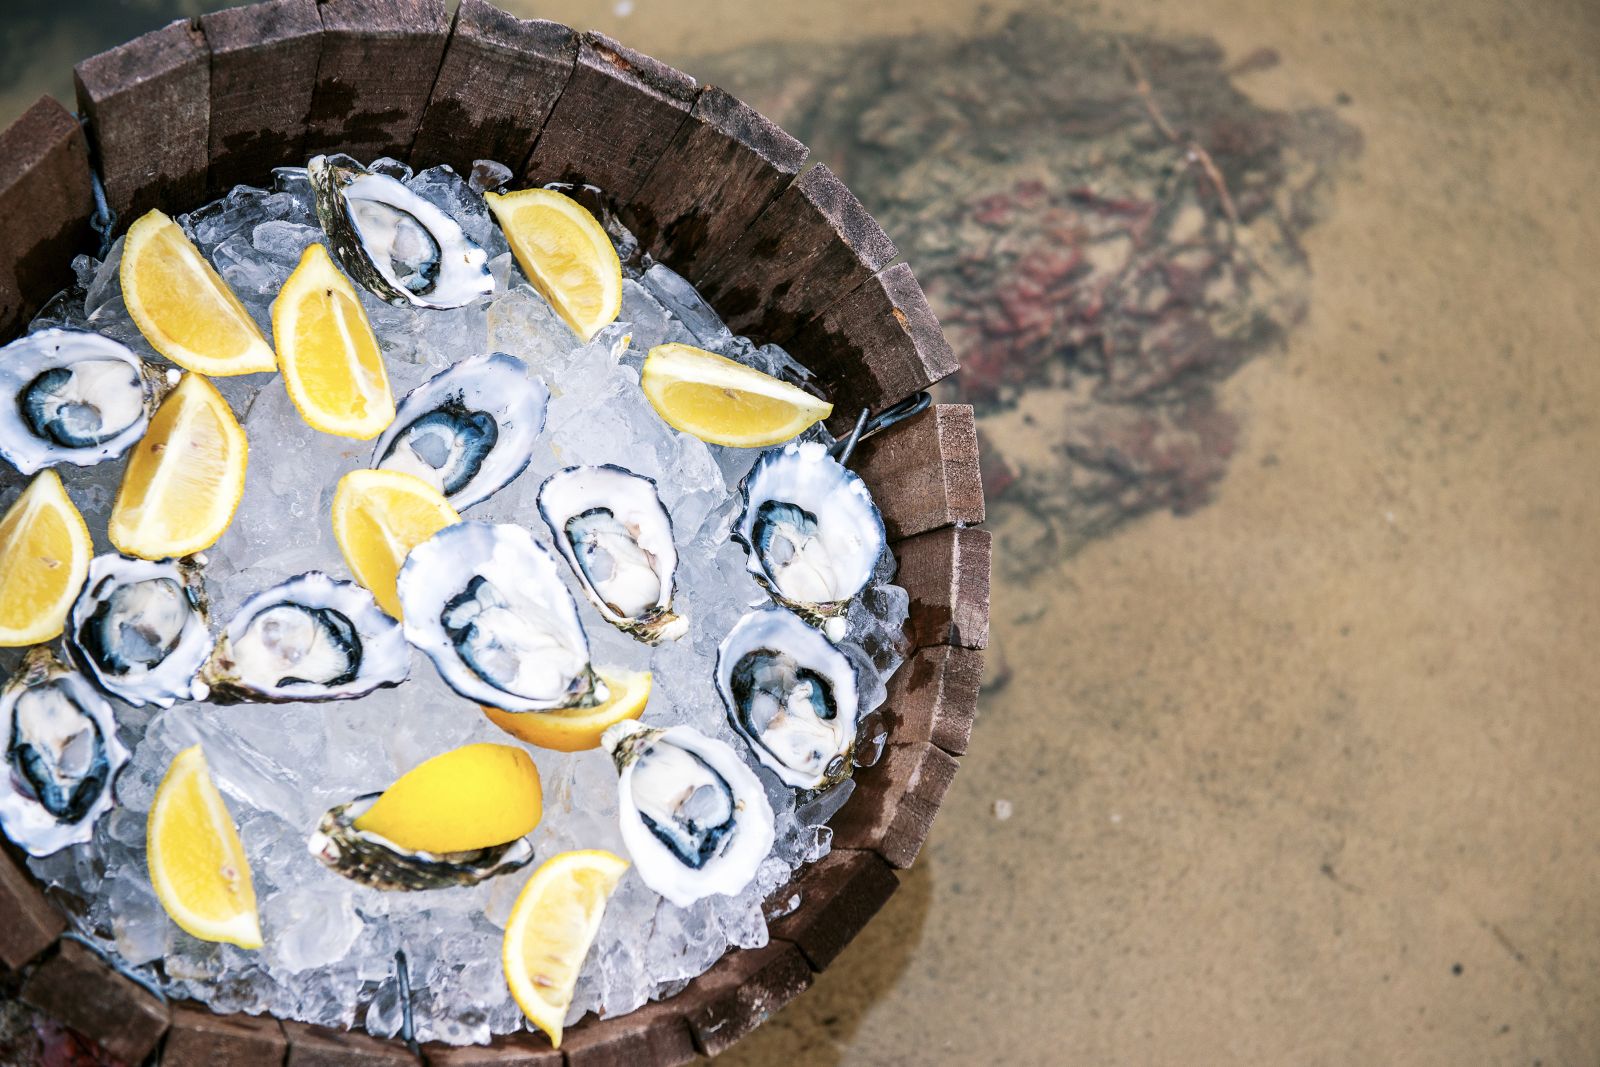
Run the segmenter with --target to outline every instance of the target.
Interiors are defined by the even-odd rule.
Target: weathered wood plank
[[[990,585],[991,539],[986,530],[954,527],[925,533],[896,542],[893,547],[900,564],[895,581],[910,593],[910,615],[905,630],[915,648],[945,644],[980,649],[987,646]]]
[[[890,539],[899,539],[957,523],[978,524],[985,520],[985,507],[973,410],[969,405],[933,405],[929,410],[860,444],[851,464],[866,482],[883,516]]]
[[[932,744],[919,743],[906,745],[890,744],[877,765],[856,770],[857,790],[832,821],[835,848],[872,849],[897,869],[911,867],[928,835],[936,815],[959,766],[957,759]]]
[[[65,930],[65,922],[55,908],[50,905],[23,865],[7,847],[0,846],[0,966],[16,972],[44,953]]]
[[[565,1061],[562,1052],[552,1048],[549,1039],[541,1034],[520,1033],[495,1037],[490,1046],[452,1046],[440,1044],[423,1045],[424,1058],[429,1067],[564,1067]]]
[[[346,152],[366,163],[383,155],[407,160],[440,66],[451,21],[444,0],[320,0],[323,42],[304,153]]]
[[[240,183],[263,185],[272,167],[302,164],[306,128],[321,54],[322,24],[315,0],[269,0],[204,15],[199,22],[210,54],[209,195],[214,198]]]
[[[774,938],[796,943],[814,970],[823,972],[877,913],[898,888],[898,880],[892,869],[875,852],[836,848],[820,861],[800,871],[792,882],[774,894],[779,899],[798,892],[802,898],[797,909],[769,924],[769,934]]]
[[[199,1004],[179,1004],[172,1007],[171,1023],[160,1057],[161,1067],[253,1067],[282,1064],[288,1047],[281,1024],[271,1016],[253,1016],[242,1014],[218,1015]]]
[[[286,1020],[282,1025],[289,1045],[285,1067],[412,1067],[422,1062],[400,1042],[379,1040],[363,1033],[339,1031]]]
[[[587,1017],[564,1034],[562,1051],[566,1054],[568,1067],[679,1067],[694,1060],[697,1054],[692,1036],[684,1017],[681,996],[666,1001],[650,1003],[624,1016],[603,1020]]]
[[[42,962],[22,987],[21,1000],[101,1046],[111,1056],[130,1065],[139,1063],[156,1048],[169,1024],[168,1007],[136,983],[118,973],[86,947],[75,941],[63,940],[58,953]]]
[[[10,253],[0,263],[0,340],[14,336],[43,304],[72,281],[71,259],[77,252],[94,250],[90,221],[94,208],[86,140],[79,122],[55,100],[43,96],[0,135],[0,233],[4,233]],[[0,947],[6,939],[5,932],[0,932]],[[0,948],[0,960],[5,960],[4,947]]]
[[[516,18],[484,0],[462,0],[433,90],[412,150],[413,165],[422,168],[444,163],[467,175],[476,159],[493,159],[518,171],[528,157],[550,111],[570,77],[578,50],[579,35],[560,23]]]
[[[811,985],[812,971],[797,946],[787,941],[774,941],[760,949],[731,951],[678,995],[685,1005],[685,1015],[698,1049],[708,1057],[722,1053]]]
[[[627,204],[649,171],[667,149],[688,114],[697,93],[697,83],[686,74],[624,46],[600,33],[584,33],[570,79],[550,112],[522,172],[531,185],[556,181],[585,182],[598,186],[615,204]]]
[[[645,249],[686,277],[695,277],[704,266],[725,254],[758,216],[793,180],[806,160],[807,148],[765,117],[718,87],[706,86],[697,97],[689,117],[633,197],[622,215]]]
[[[784,342],[802,325],[854,290],[893,260],[896,253],[893,242],[844,184],[824,165],[811,168],[780,194],[752,224],[728,252],[691,277],[733,330],[767,342]]]
[[[929,742],[958,757],[967,751],[976,715],[984,662],[983,651],[938,644],[915,652],[888,682],[888,693],[883,707],[891,743]]]
[[[159,207],[174,213],[200,205],[206,191],[210,151],[209,132],[210,60],[204,37],[196,20],[177,21],[82,62],[74,70],[79,111],[88,118],[90,138],[109,204],[123,228],[150,209]]]
[[[835,430],[841,432],[854,422],[854,413],[864,406],[877,410],[900,400],[957,371],[958,362],[910,267],[902,263],[880,272],[798,329],[787,344],[791,351],[821,378],[836,405]]]

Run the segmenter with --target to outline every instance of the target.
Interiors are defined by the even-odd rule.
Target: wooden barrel
[[[519,166],[518,185],[574,178],[606,189],[650,253],[697,283],[735,330],[787,346],[818,375],[844,420],[916,393],[957,369],[955,360],[916,280],[876,221],[824,165],[805,168],[807,148],[737,99],[601,35],[509,16],[482,0],[463,0],[453,20],[443,0],[272,0],[169,25],[79,64],[75,78],[83,121],[45,97],[0,136],[0,340],[16,335],[48,298],[70,283],[72,256],[95,249],[92,163],[121,228],[152,206],[177,214],[325,149],[468,169],[480,157]],[[938,405],[862,446],[855,464],[880,504],[911,602],[911,655],[889,686],[889,746],[834,821],[834,850],[779,892],[800,906],[772,924],[768,946],[731,952],[676,996],[615,1019],[585,1018],[554,1052],[542,1035],[511,1035],[486,1048],[425,1047],[429,1063],[665,1067],[724,1050],[807,987],[884,904],[921,847],[971,734],[988,625],[989,552],[973,416],[968,406]],[[22,974],[22,999],[134,1064],[162,1044],[167,1067],[221,1064],[375,1065],[416,1061],[404,1044],[268,1018],[215,1015],[199,1005],[165,1004],[64,934],[65,922],[11,850],[0,853],[0,966]]]

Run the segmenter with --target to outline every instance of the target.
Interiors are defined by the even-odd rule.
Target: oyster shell
[[[454,219],[392,177],[370,171],[349,156],[316,156],[306,165],[319,221],[343,269],[378,297],[393,305],[441,309],[460,307],[494,289],[485,250],[472,241]]]
[[[88,467],[120,456],[143,436],[150,417],[168,383],[164,374],[112,339],[84,331],[48,329],[21,337],[0,349],[0,455],[26,476],[58,463]]]
[[[588,596],[605,619],[619,629],[649,643],[679,638],[687,631],[688,621],[672,611],[677,560],[671,521],[657,494],[655,481],[614,465],[569,467],[550,476],[540,488],[538,505],[556,546],[572,568]]]
[[[516,478],[529,464],[535,441],[543,430],[550,391],[522,360],[502,352],[468,358],[412,390],[401,401],[394,421],[377,440],[371,466],[414,474],[440,489],[459,511],[480,503]]]
[[[214,702],[312,702],[355,698],[403,682],[409,674],[410,653],[399,626],[362,586],[312,571],[258,593],[247,599],[217,642],[203,673]]]
[[[103,690],[131,705],[169,707],[178,701],[204,697],[206,686],[196,680],[210,652],[212,644],[205,617],[206,601],[199,568],[191,561],[148,561],[112,554],[97,556],[90,562],[87,581],[70,611],[64,643],[74,663]]]
[[[676,906],[686,907],[711,894],[737,894],[749,884],[774,844],[774,816],[761,783],[730,746],[683,725],[658,730],[627,719],[609,728],[601,740],[618,769],[619,821],[624,843],[644,883]]]
[[[501,845],[463,852],[437,854],[406,849],[376,834],[355,828],[354,824],[382,794],[374,792],[328,810],[307,842],[309,851],[333,870],[347,878],[381,890],[402,891],[428,890],[473,885],[493,876],[513,872],[531,863],[536,852],[526,836]]]
[[[0,826],[13,842],[34,856],[44,856],[91,839],[95,822],[114,805],[114,780],[130,756],[118,739],[112,707],[83,676],[63,665],[47,647],[31,649],[17,672],[0,691],[0,721],[6,744],[6,773],[0,776]]]
[[[732,536],[747,548],[747,569],[778,601],[824,629],[830,640],[838,641],[845,631],[842,616],[851,600],[868,582],[887,542],[883,520],[862,479],[832,457],[820,442],[799,442],[765,452],[743,482],[744,508]]]
[[[605,700],[606,691],[591,665],[588,641],[573,599],[560,577],[555,559],[528,531],[515,525],[466,522],[447,527],[410,552],[396,580],[407,639],[432,660],[446,684],[466,698],[507,711],[538,711],[591,705]]]
[[[821,634],[785,609],[770,608],[747,613],[726,636],[719,648],[715,678],[731,725],[744,738],[759,761],[792,788],[821,790],[849,776],[858,723],[858,697],[854,671],[848,659]]]

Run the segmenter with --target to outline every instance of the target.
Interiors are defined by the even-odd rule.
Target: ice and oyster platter
[[[732,333],[686,280],[646,255],[593,188],[513,186],[511,170],[483,160],[468,174],[324,154],[174,219],[152,209],[101,257],[79,256],[76,281],[0,352],[0,451],[9,506],[0,522],[0,641],[9,678],[0,697],[8,766],[0,781],[0,825],[41,881],[75,904],[78,932],[121,967],[164,992],[211,1006],[461,1045],[532,1025],[559,1046],[564,1029],[589,1011],[612,1017],[679,990],[732,947],[764,944],[770,894],[829,849],[828,821],[884,738],[873,716],[905,654],[907,603],[873,496],[847,463],[856,437],[835,443],[802,358]]]

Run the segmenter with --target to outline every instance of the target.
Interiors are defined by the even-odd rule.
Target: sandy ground
[[[1292,108],[1351,98],[1339,114],[1363,133],[1366,149],[1334,189],[1330,215],[1305,238],[1315,276],[1309,315],[1282,355],[1253,363],[1228,383],[1223,400],[1244,424],[1242,447],[1211,505],[1184,519],[1147,518],[1023,581],[1004,576],[995,587],[995,638],[1012,678],[986,701],[978,732],[927,849],[890,906],[812,990],[727,1057],[728,1064],[1465,1064],[1590,1065],[1600,1059],[1600,724],[1591,708],[1600,684],[1600,503],[1593,457],[1600,449],[1600,217],[1587,194],[1600,161],[1600,9],[1583,2],[1132,0],[1115,8],[1058,7],[1092,26],[1214,37],[1235,57],[1272,47],[1283,62],[1239,82],[1265,105]],[[1002,5],[819,0],[805,5],[548,0],[537,13],[603,29],[673,61],[779,36],[815,39],[991,24]],[[1018,414],[990,418],[984,429],[1014,449],[1027,440]],[[42,78],[0,97],[9,115],[39,90]],[[994,526],[1002,551],[1013,524],[1002,509]]]

